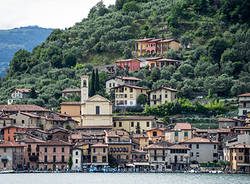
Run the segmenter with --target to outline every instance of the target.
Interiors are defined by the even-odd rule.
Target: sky
[[[87,17],[89,10],[101,0],[0,0],[0,29],[8,29],[27,26],[33,25],[37,25],[41,27],[48,28],[59,28],[64,29],[73,26],[76,22],[80,22],[83,18]],[[103,0],[104,4],[107,6],[115,3],[115,0]]]

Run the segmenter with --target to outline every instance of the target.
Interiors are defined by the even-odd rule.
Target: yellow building
[[[146,131],[151,129],[155,127],[155,118],[152,116],[116,116],[118,117],[113,117],[113,128],[116,130],[125,130],[131,133],[135,133],[139,134],[144,132],[145,133]]]
[[[181,63],[183,61],[178,60],[163,58],[149,58],[148,57],[147,62],[148,60],[149,70],[151,70],[156,67],[159,68],[167,67],[171,65],[176,66],[174,67],[178,67]]]
[[[167,53],[170,49],[173,49],[174,51],[178,51],[180,47],[180,44],[178,40],[174,39],[168,39],[168,40],[149,38],[144,38],[146,39],[136,40],[135,41],[135,51],[137,56],[143,56],[146,54],[156,54],[163,55]]]
[[[147,134],[133,134],[132,137],[132,141],[133,143],[138,145],[139,146],[135,148],[137,149],[140,150],[142,150],[148,146],[149,144],[149,138]]]
[[[232,146],[229,148],[230,152],[229,160],[230,162],[230,169],[232,169],[238,171],[250,172],[250,145],[243,144],[240,144]]]
[[[73,119],[79,123],[80,126],[81,118],[81,102],[62,102],[61,105],[61,113],[67,115],[71,116],[72,118]]]
[[[137,99],[140,94],[144,94],[147,95],[147,89],[142,87],[129,85],[120,85],[122,86],[118,86],[114,88],[113,87],[115,94],[115,106],[120,106],[127,107],[136,106],[137,104]]]
[[[87,128],[88,127],[94,127],[92,128],[104,126],[105,127],[112,127],[112,106],[111,102],[107,99],[99,95],[92,96],[90,99],[88,96],[88,76],[81,76],[81,102],[65,102],[61,103],[61,113],[64,114],[72,116],[72,120],[73,119],[79,122],[79,126]]]
[[[153,90],[149,92],[150,98],[150,106],[154,106],[166,103],[167,102],[171,102],[175,100],[177,100],[177,95],[176,97],[177,90],[175,89],[170,88],[166,87],[160,87],[160,88]]]
[[[91,146],[91,160],[92,166],[96,166],[98,168],[96,169],[101,169],[105,167],[106,166],[108,166],[108,145],[106,144],[98,143]]]
[[[108,126],[112,127],[112,104],[110,101],[103,97],[99,95],[96,95],[86,100],[86,102],[82,104],[81,108],[82,116],[82,125],[83,127],[94,126],[98,127],[99,126]]]

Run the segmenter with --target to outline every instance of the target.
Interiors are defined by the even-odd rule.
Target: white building
[[[170,165],[172,170],[182,170],[188,167],[189,167],[190,163],[190,148],[187,147],[183,145],[175,145],[168,147],[168,165]]]
[[[71,170],[77,171],[81,171],[82,169],[82,150],[78,148],[74,148],[72,151],[72,162],[73,162]]]
[[[238,96],[239,100],[239,105],[238,112],[239,110],[238,115],[241,116],[247,116],[248,112],[250,112],[250,93],[245,93],[247,94],[242,94]]]
[[[122,85],[126,84],[131,85],[135,85],[138,81],[142,80],[141,79],[134,77],[121,76],[118,76],[110,78],[107,82],[106,80],[106,92],[109,93],[110,93],[110,91],[113,87],[117,87],[118,85]]]
[[[11,99],[8,99],[8,105],[9,105],[15,102],[20,99],[30,98],[29,97],[30,89],[20,88],[16,88],[12,90],[11,95]],[[36,93],[39,93],[37,90]]]
[[[191,139],[193,137],[192,128],[191,124],[189,123],[176,123],[175,127],[173,129],[169,130],[165,133],[165,140],[171,143],[177,143],[182,142],[186,140]]]
[[[213,162],[214,160],[218,160],[218,141],[210,141],[209,139],[198,137],[196,137],[191,139],[181,142],[183,143],[180,143],[190,148],[191,149],[190,158],[191,162],[193,161],[197,161],[198,163],[207,162]]]

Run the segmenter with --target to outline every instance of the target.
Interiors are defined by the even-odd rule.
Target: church
[[[112,103],[107,99],[99,95],[95,95],[89,98],[88,93],[88,81],[89,77],[85,75],[81,77],[81,102],[65,102],[61,103],[61,113],[67,115],[72,116],[73,119],[79,122],[79,128],[88,129],[93,129],[97,128],[106,129],[111,129],[112,127]]]

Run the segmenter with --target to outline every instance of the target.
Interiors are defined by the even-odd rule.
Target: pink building
[[[126,69],[130,71],[136,71],[140,70],[140,61],[136,59],[127,59],[125,60],[120,60],[116,61],[116,67],[117,67],[121,70],[126,70]]]
[[[40,150],[38,165],[40,170],[52,170],[54,171],[58,169],[59,170],[65,170],[67,167],[67,163],[69,159],[71,144],[67,142],[60,140],[49,140],[51,141],[47,141],[39,145],[39,152]]]

